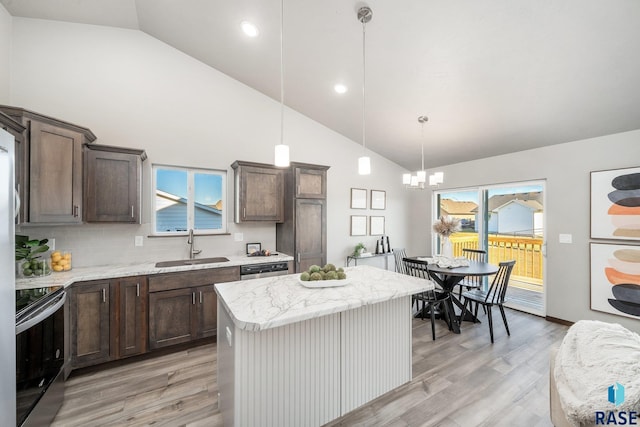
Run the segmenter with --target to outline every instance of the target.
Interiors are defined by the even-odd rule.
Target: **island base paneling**
[[[411,380],[411,297],[407,296],[346,311],[258,331],[245,330],[235,326],[223,303],[218,299],[218,366],[219,406],[225,426],[320,426]]]
[[[412,322],[410,297],[405,297],[366,306],[341,313],[341,376],[343,380],[341,384],[341,416],[358,407],[411,380],[412,374],[412,334],[411,326]]]

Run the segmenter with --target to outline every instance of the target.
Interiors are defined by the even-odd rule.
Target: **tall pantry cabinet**
[[[276,250],[294,256],[295,273],[306,271],[312,264],[323,266],[326,262],[327,251],[326,246],[327,171],[330,167],[326,166],[292,162],[289,169],[285,171],[284,208],[284,222],[276,224]]]

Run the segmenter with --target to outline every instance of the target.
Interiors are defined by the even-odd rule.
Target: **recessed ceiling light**
[[[253,24],[247,21],[242,21],[241,23],[241,27],[243,31],[247,36],[252,37],[257,37],[259,33],[258,28]]]
[[[343,94],[347,92],[348,88],[345,85],[341,84],[336,84],[334,87],[335,92],[339,94]]]

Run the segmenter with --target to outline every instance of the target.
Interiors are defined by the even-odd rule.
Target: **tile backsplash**
[[[16,234],[26,235],[33,239],[54,238],[56,249],[66,249],[73,252],[73,266],[77,267],[148,262],[189,258],[187,236],[157,237],[149,237],[151,224],[83,224],[75,226],[40,226],[24,225],[16,227]],[[275,224],[241,224],[229,223],[228,228],[230,235],[195,235],[194,248],[203,250],[197,257],[207,257],[245,254],[246,243],[261,243],[262,248],[275,250]],[[143,236],[143,246],[135,246],[135,236]],[[242,233],[243,241],[234,241],[235,233]]]

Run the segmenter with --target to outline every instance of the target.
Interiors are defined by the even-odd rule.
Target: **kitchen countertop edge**
[[[78,267],[66,272],[54,272],[50,275],[36,278],[17,278],[15,282],[16,290],[30,289],[54,286],[60,286],[67,287],[77,282],[96,280],[113,279],[125,277],[151,275],[178,272],[182,272],[257,264],[293,261],[293,257],[285,254],[279,254],[266,257],[226,256],[229,260],[225,262],[167,267],[155,267],[156,262],[164,261],[144,262],[126,264],[107,265],[87,267]]]

